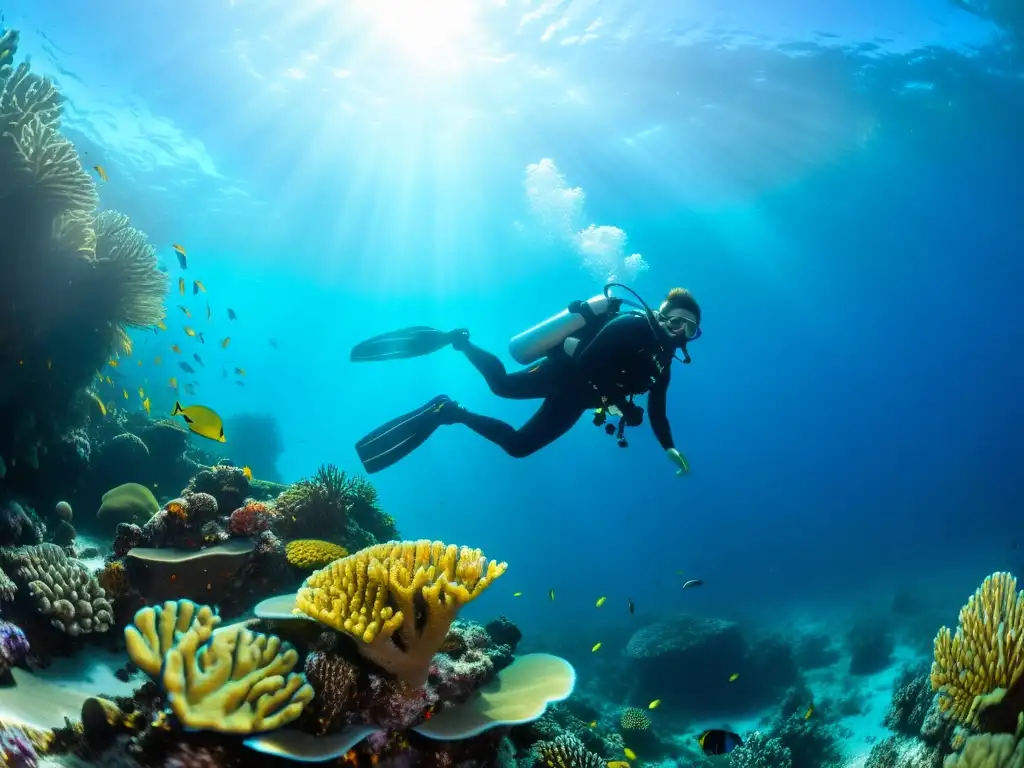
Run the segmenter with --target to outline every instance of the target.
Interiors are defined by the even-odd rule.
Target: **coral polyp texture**
[[[1024,592],[1017,592],[1017,580],[1009,573],[998,572],[987,577],[961,610],[959,616],[959,625],[954,633],[947,627],[941,628],[934,642],[934,660],[931,671],[932,688],[940,693],[940,709],[962,724],[977,725],[980,711],[1001,701],[1007,690],[1019,681],[1024,667]]]
[[[983,734],[969,737],[960,754],[947,757],[943,764],[945,768],[1024,768],[1024,741],[1018,741],[1016,737],[1008,734]]]
[[[649,716],[641,709],[634,707],[624,709],[620,716],[620,727],[624,730],[647,730],[652,725]]]
[[[15,581],[23,583],[34,597],[37,611],[50,619],[52,625],[71,636],[106,631],[113,622],[113,609],[102,588],[86,567],[74,559],[70,559],[60,547],[54,544],[46,543],[32,546],[0,551],[0,558],[7,569],[13,572]]]
[[[586,749],[582,741],[574,735],[566,733],[560,735],[551,741],[538,743],[535,748],[543,764],[552,768],[605,768],[606,762],[601,756]]]
[[[125,632],[126,647],[133,662],[162,685],[171,711],[185,728],[240,734],[256,733],[275,729],[294,721],[313,697],[313,690],[306,682],[304,675],[292,672],[299,658],[296,650],[276,636],[251,632],[240,624],[217,629],[220,619],[209,606],[200,606],[186,599],[141,609]]]
[[[309,570],[323,567],[340,558],[346,557],[349,553],[344,547],[327,541],[312,539],[302,539],[289,542],[285,549],[288,562],[296,567]]]
[[[508,564],[487,559],[480,550],[421,540],[413,542],[393,542],[369,547],[332,563],[308,577],[299,591],[296,603],[298,610],[319,622],[354,637],[363,655],[410,686],[418,687],[425,682],[433,655],[441,648],[450,627],[462,606],[473,600],[505,572]]]

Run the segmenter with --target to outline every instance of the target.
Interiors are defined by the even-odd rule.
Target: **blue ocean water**
[[[587,654],[593,641],[628,624],[627,597],[648,617],[669,610],[781,620],[885,604],[902,589],[926,593],[954,611],[987,572],[1018,566],[1019,511],[1024,503],[1019,302],[1024,265],[1021,65],[1004,28],[942,0],[889,3],[705,3],[539,2],[347,3],[232,0],[130,3],[14,0],[3,4],[3,25],[19,29],[34,70],[52,76],[69,100],[64,126],[88,163],[106,168],[101,205],[128,213],[177,275],[171,243],[182,243],[208,294],[169,297],[171,334],[135,336],[137,356],[166,361],[123,374],[152,393],[154,411],[171,412],[167,345],[186,341],[176,304],[186,304],[207,331],[197,400],[222,414],[267,413],[279,421],[284,443],[278,471],[290,482],[327,461],[358,471],[353,442],[382,422],[443,392],[476,410],[520,424],[535,404],[498,400],[457,353],[378,365],[349,364],[348,349],[367,336],[412,324],[471,328],[473,340],[507,358],[507,339],[619,276],[653,303],[677,284],[692,289],[703,307],[703,337],[692,345],[693,365],[676,367],[668,403],[674,434],[693,471],[680,479],[645,426],[634,430],[624,451],[585,418],[568,436],[532,457],[513,460],[458,425],[442,429],[414,455],[373,479],[403,534],[477,546],[511,564],[507,577],[469,614],[507,613],[538,645],[546,634]],[[684,578],[702,578],[705,588],[681,592]],[[245,388],[220,374],[245,368]],[[599,594],[615,610],[594,611]],[[227,453],[244,464],[244,445]]]

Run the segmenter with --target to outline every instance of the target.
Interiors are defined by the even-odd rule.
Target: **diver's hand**
[[[687,460],[679,451],[672,447],[665,452],[670,459],[678,468],[676,474],[680,476],[687,474],[690,468]]]

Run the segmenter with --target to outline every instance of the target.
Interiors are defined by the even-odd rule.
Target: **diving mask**
[[[680,333],[688,341],[692,341],[700,337],[701,331],[696,319],[692,316],[672,315],[666,315],[659,312],[659,320],[664,324],[667,329],[673,333]]]

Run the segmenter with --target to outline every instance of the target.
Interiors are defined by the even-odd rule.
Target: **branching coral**
[[[1016,592],[1017,581],[1011,574],[998,572],[987,577],[959,613],[959,626],[954,634],[946,627],[941,628],[934,643],[934,661],[931,671],[932,688],[940,693],[940,708],[959,723],[976,725],[981,710],[1002,700],[1007,690],[1019,680],[1024,669],[1024,592]]]
[[[104,211],[95,218],[97,285],[109,292],[105,299],[117,322],[123,326],[145,328],[160,322],[164,316],[164,299],[167,292],[167,277],[159,270],[155,249],[148,241],[145,234],[131,226],[127,216],[113,211]]]
[[[161,670],[165,654],[179,641],[186,632],[193,632],[202,643],[208,639],[221,620],[209,606],[200,606],[189,600],[167,601],[161,606],[152,606],[141,609],[136,613],[132,624],[125,628],[125,641],[129,656],[136,665],[152,677],[158,676]]]
[[[34,597],[39,613],[50,618],[53,625],[73,637],[85,633],[106,631],[113,621],[113,611],[103,589],[85,566],[73,559],[68,558],[62,549],[53,543],[0,551],[5,566],[13,568],[15,579],[26,584]]]
[[[315,620],[348,634],[360,641],[358,646],[362,654],[410,686],[420,686],[426,680],[432,658],[444,642],[449,629],[462,606],[476,598],[506,570],[507,564],[488,560],[480,550],[423,540],[415,542],[391,542],[370,547],[333,563],[308,577],[297,595],[297,608]]]
[[[540,742],[535,746],[541,764],[550,768],[605,768],[606,762],[601,756],[589,751],[577,737],[571,734],[561,734],[552,741]]]

